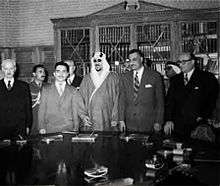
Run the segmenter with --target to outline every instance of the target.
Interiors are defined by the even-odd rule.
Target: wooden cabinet
[[[211,62],[212,70],[219,77],[219,62],[220,44],[219,33],[220,13],[218,8],[214,9],[186,10],[182,10],[145,2],[139,0],[139,5],[129,5],[128,9],[123,2],[88,16],[68,18],[52,19],[54,26],[55,52],[56,60],[71,59],[75,60],[82,70],[83,74],[88,73],[90,59],[93,53],[98,50],[106,53],[108,60],[114,71],[123,72],[123,66],[128,56],[128,51],[133,48],[138,48],[143,51],[146,59],[148,58],[153,61],[153,67],[164,75],[164,65],[168,60],[176,61],[182,52],[194,51],[197,56],[201,58],[204,66]]]

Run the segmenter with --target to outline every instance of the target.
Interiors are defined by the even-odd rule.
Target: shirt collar
[[[6,85],[7,87],[8,84],[8,82],[9,80],[12,87],[14,83],[14,78],[8,79],[9,78],[4,78],[4,82]]]
[[[143,73],[144,69],[144,67],[143,65],[140,69],[136,70],[133,71],[133,74],[135,77],[136,73],[137,72],[138,72],[138,76],[141,77]]]
[[[66,81],[63,82],[59,82],[55,81],[55,85],[58,86],[60,86],[65,87],[66,83]]]
[[[187,74],[187,78],[190,79],[195,69],[194,67],[193,69],[191,69],[188,73],[184,73]]]

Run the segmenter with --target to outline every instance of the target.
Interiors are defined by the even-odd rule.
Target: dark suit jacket
[[[82,77],[75,75],[75,76],[72,83],[70,84],[73,86],[77,88],[78,86],[79,88],[82,81]]]
[[[184,82],[183,72],[173,77],[169,88],[167,96],[166,111],[166,121],[174,121],[174,131],[181,135],[188,135],[189,137],[191,131],[198,125],[196,122],[197,117],[201,117],[205,119],[210,118],[215,107],[218,91],[218,84],[217,80],[214,75],[208,72],[200,71],[199,69],[195,69],[187,85],[185,87]]]
[[[0,82],[0,137],[7,137],[5,138],[15,137],[19,135],[19,134],[24,136],[26,133],[26,127],[31,127],[32,121],[31,100],[30,92],[28,84],[22,81],[16,80],[14,81],[14,85],[10,91],[8,91],[6,87],[3,78]]]
[[[142,77],[138,93],[137,98],[134,102],[133,76],[133,72],[128,72],[121,77],[120,82],[119,110],[120,114],[120,120],[124,120],[127,128],[130,131],[147,132],[151,132],[153,128],[153,124],[156,123],[163,124],[164,108],[164,89],[162,81],[161,75],[155,71],[145,68]]]

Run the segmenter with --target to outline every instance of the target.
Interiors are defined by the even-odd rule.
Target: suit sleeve
[[[45,119],[47,118],[45,118],[47,110],[47,91],[46,87],[43,87],[43,88],[41,92],[40,104],[39,108],[38,115],[39,129],[46,129],[46,125],[45,122],[46,124]]]
[[[214,76],[213,74],[207,72],[204,76],[204,80],[203,81],[205,85],[204,89],[205,91],[204,100],[203,104],[201,108],[201,116],[205,119],[209,119],[211,118],[216,105],[217,97],[218,97],[219,85],[217,80]]]
[[[119,99],[118,103],[119,117],[119,121],[125,121],[125,92],[126,90],[124,86],[124,81],[123,76],[120,76],[119,81]]]
[[[32,124],[32,118],[33,120],[32,115],[32,103],[30,89],[28,84],[27,83],[26,90],[26,94],[24,98],[25,98],[25,103],[26,107],[25,111],[26,109],[26,127],[31,128]]]
[[[173,121],[173,116],[172,118],[173,113],[172,115],[175,106],[174,97],[175,91],[174,80],[173,82],[171,77],[170,80],[169,78],[170,83],[167,93],[165,101],[165,121]]]
[[[157,78],[156,79],[155,87],[156,85],[155,91],[156,97],[155,101],[156,101],[155,105],[155,109],[156,115],[155,123],[159,123],[161,125],[163,124],[164,116],[164,88],[162,78],[159,74]]]

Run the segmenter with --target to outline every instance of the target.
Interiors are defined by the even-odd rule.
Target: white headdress
[[[90,72],[91,77],[96,89],[99,88],[109,73],[110,71],[110,67],[106,59],[106,55],[102,52],[95,52],[94,56],[91,59],[91,74]],[[102,68],[100,72],[96,71],[95,67],[94,60],[101,60],[102,66]]]

